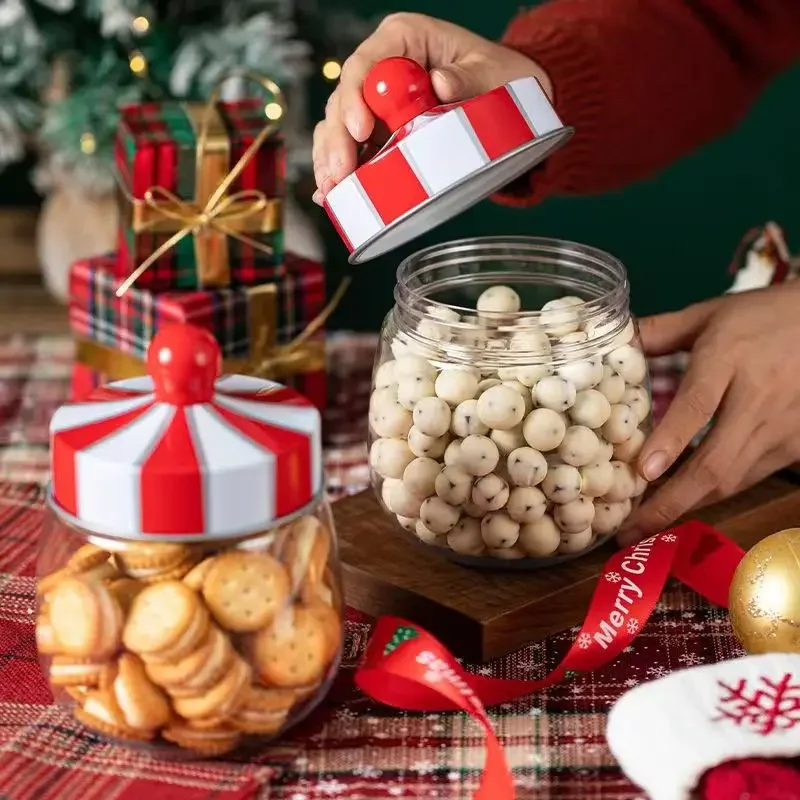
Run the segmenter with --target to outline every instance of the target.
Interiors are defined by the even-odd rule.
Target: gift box
[[[322,409],[326,405],[326,393],[324,330],[316,328],[325,308],[325,279],[323,267],[317,262],[287,255],[283,268],[273,270],[271,282],[258,286],[155,294],[136,285],[118,297],[116,293],[118,282],[114,272],[115,254],[76,261],[71,268],[69,316],[70,326],[77,341],[76,366],[73,378],[73,398],[101,383],[145,374],[144,360],[150,341],[162,325],[173,323],[190,323],[209,330],[217,339],[223,355],[225,372],[251,374],[272,378],[295,388]]]
[[[122,108],[116,139],[115,160],[121,187],[123,209],[118,240],[118,256],[112,270],[120,282],[142,265],[148,264],[135,281],[139,287],[157,292],[231,286],[254,286],[268,281],[283,258],[282,199],[285,193],[285,149],[281,134],[266,117],[264,102],[253,99],[232,103],[201,104],[170,102],[134,105]]]

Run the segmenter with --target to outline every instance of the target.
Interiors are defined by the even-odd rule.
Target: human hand
[[[660,424],[646,442],[639,458],[639,472],[650,481],[664,473],[714,415],[713,426],[689,460],[631,516],[618,537],[620,544],[629,545],[664,528],[696,506],[717,501],[748,488],[774,472],[800,460],[800,281],[703,302],[678,312],[642,319],[641,332],[645,351],[652,357],[691,349],[691,361],[676,396]]]
[[[387,16],[374,33],[364,41],[343,65],[340,82],[328,100],[325,119],[314,130],[313,161],[317,190],[313,199],[320,204],[333,187],[356,168],[359,144],[369,142],[375,131],[375,119],[363,99],[362,86],[371,66],[388,57],[405,56],[418,62],[430,70],[433,89],[442,104],[464,100],[520,77],[535,76],[552,100],[552,85],[543,70],[534,62],[520,53],[487,40],[451,23],[414,13],[398,13]]]

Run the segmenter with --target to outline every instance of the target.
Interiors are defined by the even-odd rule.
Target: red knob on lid
[[[384,122],[391,132],[397,131],[420,114],[430,110],[440,104],[433,90],[431,81],[427,70],[415,61],[404,57],[392,57],[378,62],[367,74],[362,91],[365,102],[376,117]]]
[[[163,327],[153,339],[148,349],[147,360],[148,371],[154,382],[156,401],[179,405],[188,405],[208,402],[213,398],[215,381],[221,370],[221,356],[219,346],[213,336],[206,330],[191,325],[178,324]]]

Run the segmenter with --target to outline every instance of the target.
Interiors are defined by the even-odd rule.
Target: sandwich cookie
[[[117,667],[117,673],[112,685],[113,695],[126,726],[138,731],[154,732],[168,723],[171,717],[171,710],[169,702],[165,694],[151,682],[140,659],[133,655],[125,653],[120,657]]]
[[[168,741],[172,742],[182,748],[191,750],[208,757],[220,756],[233,750],[237,745],[241,736],[240,732],[232,726],[222,723],[213,728],[201,728],[190,721],[175,720],[166,728],[162,730],[161,735]]]
[[[200,693],[190,696],[173,699],[173,707],[176,713],[189,720],[231,716],[239,709],[244,701],[246,691],[250,684],[252,672],[251,666],[240,658],[235,658],[227,673],[214,685]]]
[[[110,690],[89,691],[83,698],[80,705],[75,708],[73,712],[76,719],[88,727],[114,738],[129,740],[146,741],[152,739],[155,734],[151,731],[138,730],[127,725],[113,694]]]
[[[282,556],[285,563],[289,565],[292,583],[292,590],[296,593],[301,585],[314,587],[322,582],[331,552],[331,539],[329,531],[315,516],[304,516],[292,523]]]
[[[215,557],[210,557],[203,560],[191,569],[183,578],[183,582],[193,590],[199,592],[201,591],[206,578],[211,568],[215,562]]]
[[[177,580],[181,579],[191,570],[195,563],[191,548],[179,543],[139,544],[131,544],[126,550],[115,553],[115,559],[123,572],[129,577],[148,583]]]
[[[284,689],[264,688],[256,686],[250,686],[247,690],[243,704],[231,720],[231,724],[243,733],[257,735],[272,735],[277,733],[284,724],[290,711],[297,699],[293,691]]]
[[[108,689],[111,685],[116,675],[116,665],[112,662],[99,662],[89,658],[80,658],[60,655],[56,655],[51,661],[49,673],[50,681],[53,686],[93,688]]]

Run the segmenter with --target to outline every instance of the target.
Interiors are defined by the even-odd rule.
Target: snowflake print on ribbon
[[[580,649],[587,649],[591,646],[592,640],[592,636],[588,633],[583,633],[579,635],[577,640],[577,644]]]
[[[662,541],[671,543],[676,541],[677,537],[673,534],[666,534],[661,537]]]
[[[382,654],[385,656],[397,649],[403,643],[419,636],[418,631],[414,628],[406,626],[398,626],[391,639],[386,645]]]
[[[749,686],[745,678],[732,685],[719,681],[718,685],[723,690],[716,709],[719,714],[713,721],[729,720],[741,727],[747,727],[764,737],[776,731],[782,731],[790,729],[800,722],[800,683],[796,682],[792,674],[788,673],[776,682],[764,676],[759,678],[756,686]]]
[[[626,631],[630,634],[634,634],[638,633],[640,629],[640,625],[637,619],[633,618],[629,618],[626,624]]]
[[[605,580],[610,583],[618,583],[622,581],[622,577],[619,573],[615,572],[610,572],[605,574]]]

